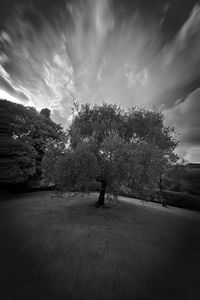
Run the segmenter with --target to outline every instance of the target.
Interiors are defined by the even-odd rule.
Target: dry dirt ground
[[[119,202],[113,202],[110,209],[98,209],[90,205],[97,200],[97,195],[93,194],[89,196],[71,198],[71,200],[51,198],[51,192],[38,192],[18,195],[9,200],[0,202],[0,299],[4,300],[9,299],[40,299],[44,300],[59,299],[75,300],[84,299],[120,300],[133,299],[139,300],[146,299],[166,299],[195,300],[200,299],[200,214],[175,208],[162,208],[161,206],[121,197]]]

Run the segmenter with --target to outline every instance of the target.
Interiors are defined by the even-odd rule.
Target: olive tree
[[[110,190],[118,192],[122,186],[128,186],[138,191],[139,197],[143,197],[146,190],[150,189],[154,189],[159,182],[160,177],[167,166],[173,163],[177,158],[174,152],[177,142],[175,138],[173,128],[165,127],[163,123],[164,117],[161,113],[154,110],[147,110],[135,107],[125,111],[116,105],[104,103],[101,105],[89,105],[91,104],[76,105],[73,111],[73,117],[68,129],[68,144],[59,159],[55,160],[54,166],[51,173],[55,182],[71,190],[88,190],[92,187],[96,186],[100,192],[99,197],[96,203],[97,207],[103,206],[106,191]],[[48,161],[47,157],[52,153],[52,149],[49,149],[46,154],[46,163],[48,166]]]

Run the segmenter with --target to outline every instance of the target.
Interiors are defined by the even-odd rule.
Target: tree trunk
[[[163,185],[162,174],[160,177],[159,187],[159,191],[160,199],[162,206],[166,207],[164,206],[166,206],[165,200],[163,196]]]
[[[106,189],[106,184],[104,183],[103,182],[101,188],[100,192],[99,197],[95,205],[97,207],[104,206],[105,195]]]

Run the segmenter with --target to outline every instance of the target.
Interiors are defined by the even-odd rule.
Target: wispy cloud
[[[21,100],[26,102],[30,100],[28,93],[24,88],[19,86],[17,87],[13,84],[9,74],[3,67],[4,66],[0,65],[0,88],[3,89],[12,96],[17,98]]]
[[[162,27],[158,20],[144,17],[137,8],[131,16],[121,20],[116,16],[112,6],[114,2],[107,0],[88,0],[84,1],[74,1],[67,4],[60,10],[58,6],[51,20],[47,20],[40,12],[29,7],[30,13],[38,18],[38,27],[25,16],[26,6],[17,7],[0,34],[1,51],[0,56],[0,88],[13,96],[27,103],[32,103],[39,109],[46,107],[52,108],[54,119],[66,125],[69,116],[72,103],[75,99],[81,102],[101,102],[106,100],[126,107],[135,105],[156,106],[166,110],[170,122],[168,110],[182,120],[187,116],[176,111],[188,103],[193,104],[188,99],[182,104],[187,95],[200,86],[200,6],[196,5],[190,13],[188,18],[175,34],[173,40],[168,40],[167,44],[163,43]],[[162,17],[167,19],[167,14],[171,7],[167,2],[162,8]],[[182,132],[182,142],[187,140],[187,131],[185,126],[185,137]],[[179,124],[177,120],[177,125],[179,130]]]
[[[174,40],[172,42],[165,50],[164,61],[164,65],[168,65],[172,63],[182,51],[186,50],[187,47],[188,49],[191,45],[192,39],[194,43],[195,42],[196,46],[200,46],[199,36],[200,34],[200,6],[196,5],[193,9],[189,17],[175,36]],[[199,59],[199,57],[195,55],[196,56],[190,57],[194,60]]]

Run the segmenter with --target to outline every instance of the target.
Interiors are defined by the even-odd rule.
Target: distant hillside
[[[186,173],[183,178],[184,180],[185,186],[188,192],[192,194],[199,195],[200,195],[200,164],[196,163],[191,163],[189,164],[188,165],[188,169]]]
[[[189,168],[194,169],[199,169],[200,171],[200,163],[189,163],[188,166]]]

